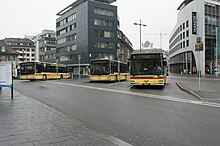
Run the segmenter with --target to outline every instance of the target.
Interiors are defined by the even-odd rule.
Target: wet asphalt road
[[[106,83],[97,84],[97,83],[78,82],[73,83],[82,86],[70,86],[74,81],[53,81],[39,82],[19,81],[15,81],[15,89],[39,100],[81,121],[90,127],[118,138],[126,142],[134,145],[143,146],[149,145],[172,146],[190,145],[197,146],[212,146],[220,145],[220,129],[219,125],[220,117],[220,108],[194,104],[171,101],[151,98],[130,94],[125,94],[117,92],[114,90],[102,90],[97,88],[115,89],[122,91],[128,90],[128,85],[124,82],[110,84]],[[167,95],[178,98],[181,98],[189,100],[198,100],[195,98],[177,89],[174,82],[169,82],[168,86],[163,89],[130,89],[131,92],[147,92],[148,94]],[[93,88],[82,87],[86,85]]]

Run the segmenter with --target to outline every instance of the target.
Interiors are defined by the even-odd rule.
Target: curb
[[[176,84],[181,90],[186,92],[198,98],[199,100],[203,100],[203,98],[194,92],[182,86],[180,83],[176,82]]]

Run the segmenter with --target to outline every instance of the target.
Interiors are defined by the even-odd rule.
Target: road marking
[[[89,86],[74,84],[68,83],[64,83],[53,81],[49,81],[46,83],[58,84],[77,87],[83,88],[92,89],[98,90],[111,92],[123,94],[138,96],[150,98],[155,99],[165,100],[170,101],[176,102],[187,103],[192,104],[205,106],[216,107],[220,108],[220,104],[219,103],[215,103],[203,101],[199,101],[184,99],[182,99],[170,96],[166,96],[151,94],[142,93],[134,92],[129,91],[121,90],[112,89],[104,88]]]
[[[115,137],[109,136],[111,137],[107,137],[104,139],[106,139],[113,143],[114,144],[116,144],[118,146],[134,146],[121,140]]]
[[[169,79],[175,78],[179,79],[177,78],[182,79],[186,79],[193,80],[191,79],[195,80],[199,80],[198,79],[197,77],[185,76],[170,76],[166,78]],[[202,76],[201,80],[208,80],[219,81],[220,79],[220,78],[203,78]]]

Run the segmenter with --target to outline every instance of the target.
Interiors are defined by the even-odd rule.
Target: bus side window
[[[42,68],[41,64],[36,64],[36,73],[41,73],[42,72]]]

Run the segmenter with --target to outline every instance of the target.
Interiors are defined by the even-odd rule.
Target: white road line
[[[112,137],[107,137],[105,138],[114,144],[115,144],[119,146],[132,146],[132,145],[121,140],[115,137],[114,137],[110,136]]]
[[[74,84],[68,83],[64,83],[53,81],[49,81],[46,83],[58,84],[70,86],[79,87],[83,88],[99,90],[104,91],[112,92],[116,93],[132,95],[137,96],[145,97],[149,98],[158,99],[164,100],[177,102],[186,103],[192,104],[205,106],[216,107],[220,108],[220,104],[218,103],[207,102],[203,101],[199,101],[183,99],[178,98],[170,96],[165,96],[152,94],[140,93],[128,91],[122,90],[110,89],[97,87],[81,85]]]
[[[185,79],[194,80],[198,80],[198,78],[194,77],[192,77],[188,76],[190,77],[184,76],[180,77],[182,76],[170,76],[166,78],[169,79],[170,77],[170,79],[174,78],[179,79],[177,78],[181,79]],[[220,79],[220,78],[201,78],[201,80],[208,80],[219,81]]]

